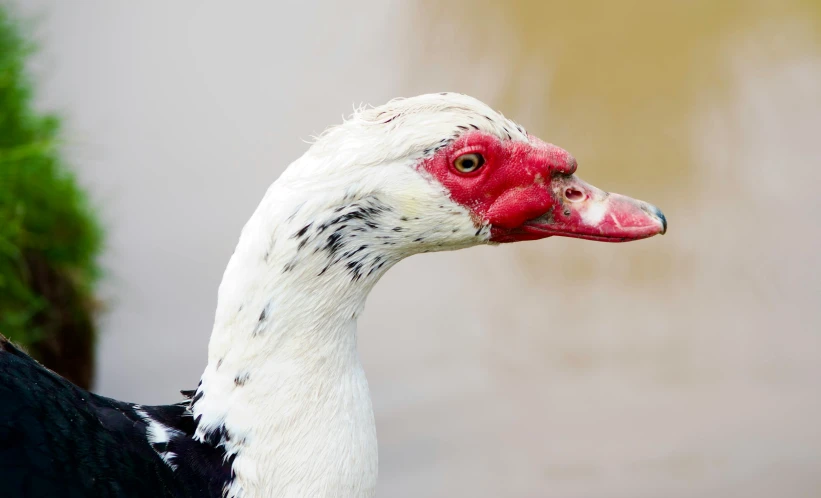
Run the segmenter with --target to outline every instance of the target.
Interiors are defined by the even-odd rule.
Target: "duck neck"
[[[373,220],[385,211],[375,199],[354,200],[316,215],[317,209],[298,202],[282,202],[290,193],[273,187],[245,227],[220,285],[215,323],[209,346],[209,359],[191,409],[197,420],[197,438],[223,447],[233,458],[234,479],[228,490],[228,496],[333,496],[372,497],[377,477],[377,448],[374,418],[366,379],[357,352],[356,322],[371,288],[386,269],[398,260],[397,256],[373,250],[378,236]],[[293,209],[278,209],[282,204]]]

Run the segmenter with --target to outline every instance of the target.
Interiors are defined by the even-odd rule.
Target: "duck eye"
[[[477,153],[467,153],[469,154],[464,154],[456,158],[454,162],[454,166],[456,170],[462,173],[471,173],[479,169],[484,163],[484,159],[482,155]]]

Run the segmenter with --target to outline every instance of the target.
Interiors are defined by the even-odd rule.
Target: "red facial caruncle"
[[[445,187],[454,201],[468,208],[479,225],[490,225],[492,242],[509,242],[538,239],[555,235],[614,242],[637,240],[666,232],[666,219],[659,209],[647,203],[616,194],[607,193],[575,177],[576,161],[567,151],[531,136],[528,142],[501,139],[489,133],[473,131],[462,135],[432,156],[422,161],[420,167],[429,173]]]

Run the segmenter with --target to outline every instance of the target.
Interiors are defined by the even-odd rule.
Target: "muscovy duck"
[[[393,264],[416,253],[563,236],[611,242],[636,240],[666,232],[666,220],[660,210],[647,203],[597,189],[575,177],[576,160],[564,150],[540,140],[478,100],[461,94],[443,93],[393,100],[383,106],[358,110],[342,124],[328,129],[272,184],[243,230],[218,290],[218,302],[205,371],[196,390],[183,392],[187,399],[171,406],[143,406],[109,399],[78,388],[34,361],[6,340],[0,340],[0,488],[4,497],[150,496],[155,497],[369,497],[374,495],[377,477],[377,436],[367,382],[357,351],[356,322],[371,288]]]

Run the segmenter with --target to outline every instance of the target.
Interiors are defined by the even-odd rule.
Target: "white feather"
[[[172,437],[180,437],[184,435],[181,432],[166,426],[150,417],[143,409],[139,408],[139,405],[135,405],[135,411],[147,424],[146,432],[148,441],[150,445],[168,443]],[[173,452],[167,451],[157,451],[155,448],[155,451],[161,458],[172,470],[177,470],[177,465],[173,462],[177,455]]]

